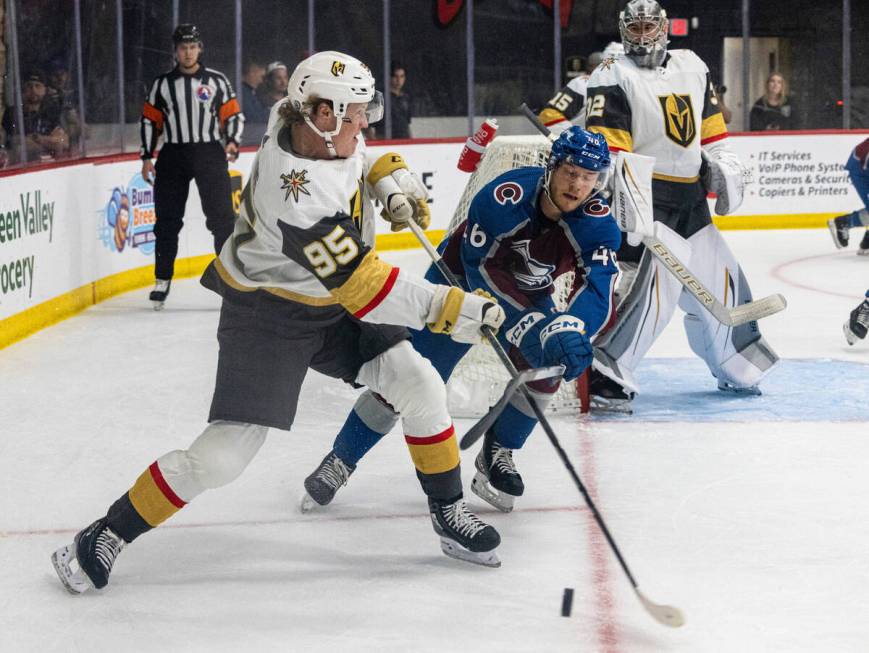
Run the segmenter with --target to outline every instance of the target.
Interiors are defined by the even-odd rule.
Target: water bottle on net
[[[466,143],[460,155],[457,166],[461,170],[465,172],[472,173],[477,167],[488,145],[494,138],[498,129],[497,119],[492,118],[488,118],[482,124],[475,134],[471,137],[467,139]]]

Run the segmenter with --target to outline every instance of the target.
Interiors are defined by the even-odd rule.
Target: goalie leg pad
[[[705,362],[721,386],[736,390],[753,388],[773,369],[779,358],[762,336],[757,321],[730,328],[721,324],[705,310],[693,296],[684,291],[678,305],[685,311],[685,328],[692,351]],[[709,225],[689,238],[693,248],[695,264],[692,269],[699,280],[727,307],[737,306],[752,300],[752,293],[743,272],[718,229],[713,225]]]
[[[633,380],[633,372],[657,338],[669,323],[675,311],[682,287],[678,280],[655,258],[647,251],[643,251],[635,278],[619,306],[617,319],[613,327],[595,342],[596,355],[593,366],[604,375],[620,383],[625,381],[625,388],[631,392],[638,392],[638,386]],[[692,260],[691,245],[664,224],[655,222],[655,233],[686,266]]]

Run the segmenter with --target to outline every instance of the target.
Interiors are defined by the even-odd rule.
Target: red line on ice
[[[611,575],[609,568],[611,552],[603,534],[589,509],[583,512],[590,544],[589,551],[591,560],[596,608],[595,619],[597,623],[597,637],[602,651],[606,653],[618,653],[620,649],[615,610],[615,599],[612,589]],[[581,478],[595,504],[599,506],[597,487],[597,469],[592,436],[589,431],[582,428],[580,442],[580,454],[583,462]]]
[[[843,297],[850,299],[859,298],[859,293],[844,293],[832,291],[827,288],[820,288],[808,285],[788,279],[784,274],[784,270],[791,266],[803,263],[817,259],[840,257],[847,254],[843,252],[838,254],[833,253],[809,256],[795,259],[781,263],[771,269],[771,275],[775,278],[793,287],[807,290],[831,296]],[[853,250],[850,254],[854,256]]]

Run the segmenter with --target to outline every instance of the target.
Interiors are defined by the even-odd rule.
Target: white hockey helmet
[[[316,53],[299,63],[290,77],[287,93],[292,106],[303,114],[308,125],[327,140],[327,146],[332,150],[331,137],[337,134],[345,117],[348,105],[352,103],[369,103],[366,112],[368,123],[378,122],[383,116],[383,105],[382,94],[375,90],[375,80],[369,68],[356,58],[336,51],[325,51]],[[312,124],[309,113],[315,100],[329,100],[339,123],[333,132],[322,132]]]
[[[669,24],[666,12],[656,0],[630,0],[619,16],[619,29],[626,55],[632,58],[638,66],[650,68],[654,68],[663,63],[667,51]]]

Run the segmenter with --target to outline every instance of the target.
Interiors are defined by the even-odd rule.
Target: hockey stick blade
[[[562,377],[566,368],[562,365],[530,369],[521,372],[508,383],[503,394],[496,404],[490,408],[486,415],[473,426],[465,434],[460,442],[460,448],[465,451],[476,442],[491,427],[508,403],[521,384],[547,378]]]
[[[683,626],[685,622],[684,616],[678,608],[671,606],[657,604],[651,601],[635,586],[635,591],[641,603],[648,613],[658,622],[669,627],[676,628]]]
[[[735,307],[729,310],[731,321],[730,326],[736,326],[773,315],[785,309],[787,305],[786,299],[780,294],[775,294]]]

